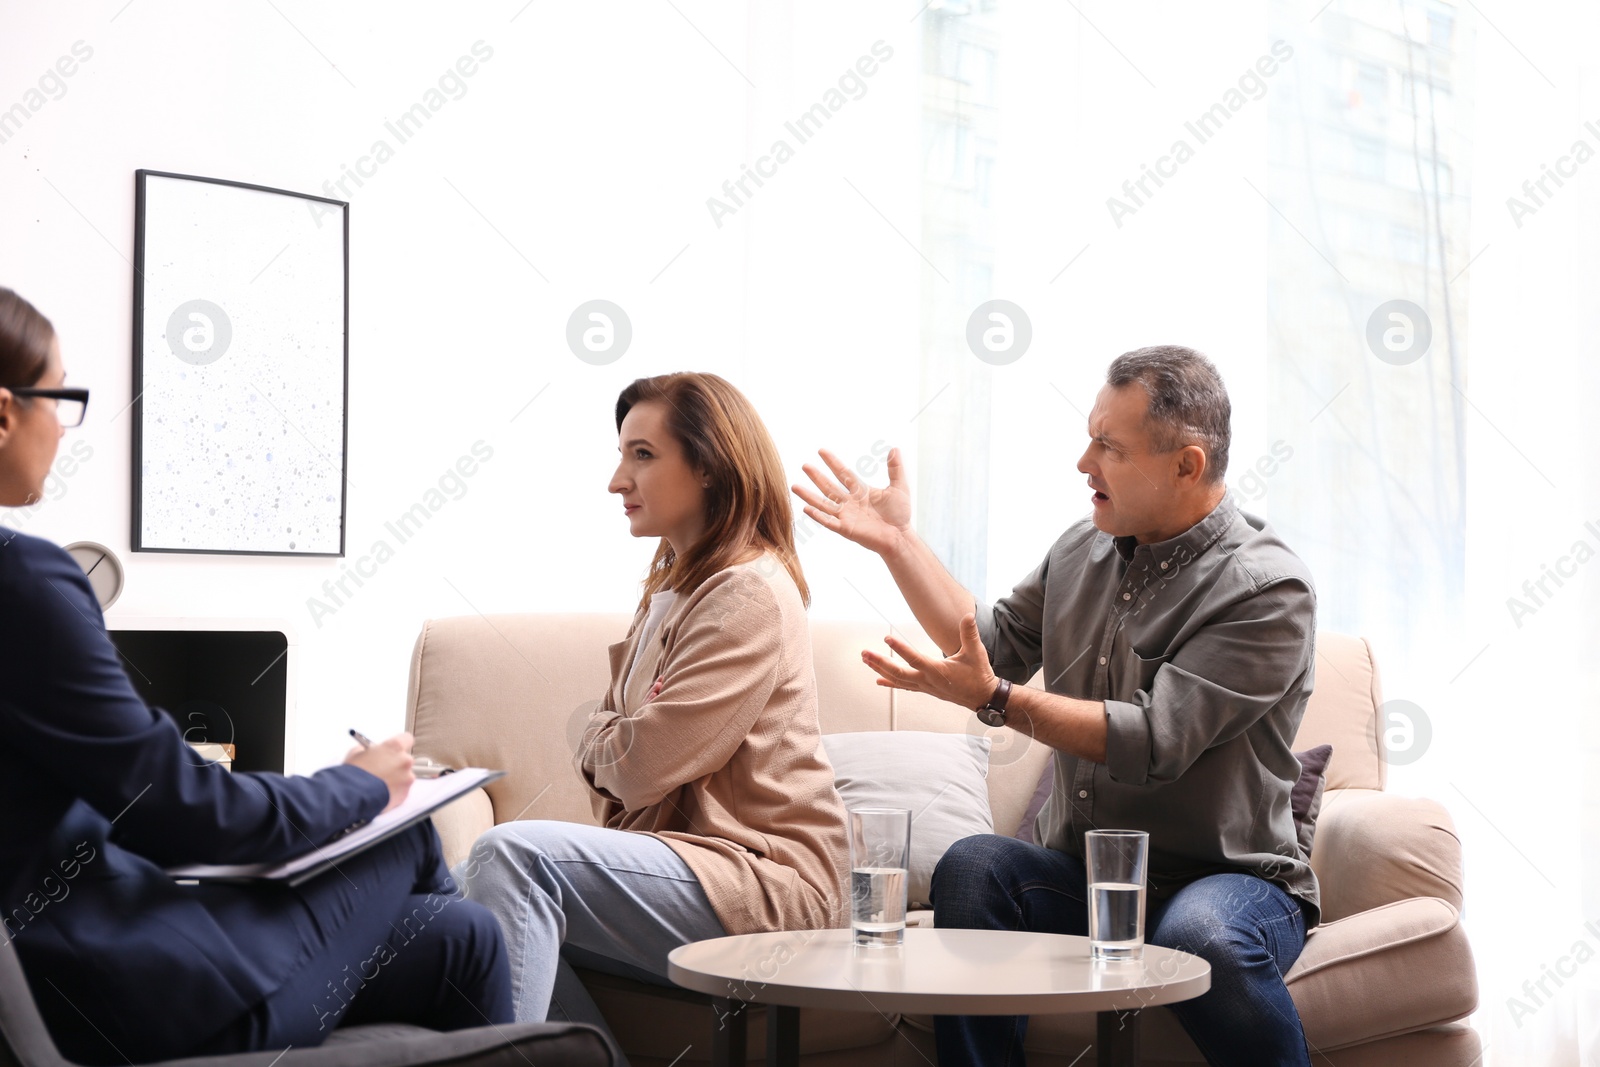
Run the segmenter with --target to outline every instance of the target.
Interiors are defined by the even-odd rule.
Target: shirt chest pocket
[[[1152,692],[1156,676],[1161,667],[1173,658],[1171,654],[1143,656],[1130,647],[1125,647],[1112,659],[1109,698],[1119,700],[1130,700],[1136,691]]]

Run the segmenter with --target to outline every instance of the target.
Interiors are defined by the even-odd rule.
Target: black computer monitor
[[[188,741],[233,744],[236,748],[233,771],[284,771],[287,709],[287,637],[279,631],[251,631],[112,629],[108,632],[137,691],[150,704],[172,716]]]

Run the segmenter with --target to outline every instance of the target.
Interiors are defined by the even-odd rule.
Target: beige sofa
[[[1438,803],[1387,794],[1377,721],[1379,683],[1370,648],[1361,638],[1319,634],[1316,688],[1295,746],[1298,750],[1326,742],[1335,747],[1311,857],[1322,886],[1323,921],[1287,978],[1318,1064],[1346,1067],[1404,1063],[1409,1067],[1470,1067],[1480,1056],[1480,1039],[1462,1020],[1477,1007],[1473,958],[1459,916],[1462,905],[1461,852],[1450,817]],[[519,819],[594,820],[571,757],[589,710],[608,685],[607,645],[623,638],[630,619],[620,615],[517,615],[431,620],[415,642],[406,715],[420,752],[451,763],[504,768],[509,775],[446,809],[435,818],[451,863],[465,856],[476,836],[498,822]],[[982,731],[971,714],[924,696],[879,688],[858,656],[863,648],[883,649],[881,623],[813,622],[811,629],[823,731],[829,733],[876,730]],[[682,997],[604,975],[585,978],[635,1067],[710,1060],[711,1010]],[[935,1054],[928,1018],[806,1010],[801,1017],[803,1062],[809,1067],[933,1063]],[[1014,833],[1049,755],[1045,747],[1007,729],[986,731],[994,737],[988,786],[996,833]],[[1093,1016],[1035,1017],[1028,1035],[1030,1063],[1047,1067],[1092,1063]],[[1146,1011],[1141,1034],[1145,1063],[1157,1064],[1204,1062],[1169,1011]],[[764,1046],[764,1013],[755,1013],[749,1047]],[[922,648],[932,646],[914,625],[896,631]]]

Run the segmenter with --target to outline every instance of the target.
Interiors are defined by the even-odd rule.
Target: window
[[[1435,49],[1448,50],[1451,46],[1453,36],[1454,20],[1453,14],[1443,11],[1435,10],[1429,12],[1428,17],[1429,45]]]
[[[1358,97],[1358,106],[1377,115],[1383,114],[1386,109],[1388,92],[1388,70],[1385,66],[1372,62],[1363,62],[1359,64],[1356,85]]]
[[[1401,223],[1396,223],[1391,226],[1390,235],[1390,246],[1392,255],[1396,261],[1409,264],[1425,264],[1427,260],[1426,236],[1415,228]]]
[[[1385,165],[1385,146],[1382,140],[1375,137],[1357,134],[1352,139],[1352,170],[1358,176],[1380,182],[1386,180]]]

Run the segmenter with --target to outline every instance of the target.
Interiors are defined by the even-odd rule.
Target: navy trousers
[[[302,938],[303,962],[270,997],[189,1054],[212,1054],[319,1045],[337,1026],[393,1020],[445,1031],[514,1021],[507,956],[498,923],[486,909],[461,897],[445,868],[438,838],[430,822],[423,822],[297,888],[268,889],[277,899],[264,902],[254,936]],[[206,893],[261,892],[224,886],[199,888]]]

